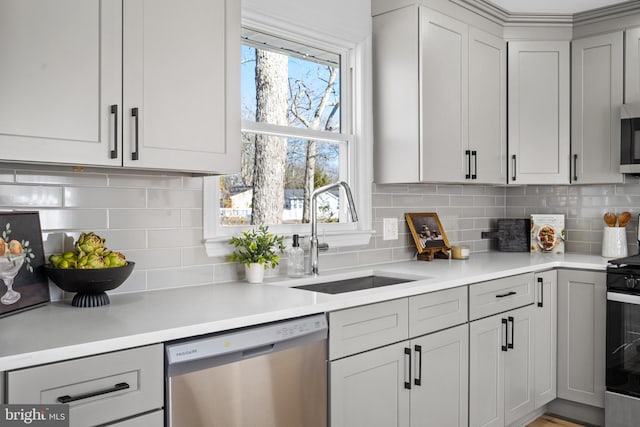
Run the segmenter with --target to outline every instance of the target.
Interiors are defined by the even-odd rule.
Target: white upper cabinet
[[[381,183],[406,182],[505,183],[505,43],[500,39],[448,16],[423,7],[410,6],[378,15],[373,18],[374,82],[375,181]]]
[[[634,27],[636,28],[627,29],[625,33],[625,103],[635,103],[640,102],[640,27]]]
[[[122,35],[122,1],[115,0],[11,1],[0,2],[0,102],[0,159],[14,161],[53,162],[118,166],[122,161],[109,155],[120,140],[118,126],[122,92],[122,59],[121,55]]]
[[[420,181],[463,181],[466,175],[465,154],[468,143],[467,127],[468,121],[467,108],[468,98],[468,28],[466,24],[425,8],[420,8],[420,76],[421,82],[420,99],[422,110],[419,120],[420,124],[422,144],[419,154],[421,159],[420,166]]]
[[[65,0],[54,3],[41,1],[5,1],[0,4],[0,15],[4,18],[0,27],[0,54],[8,67],[0,67],[0,159],[9,161],[132,167],[136,168],[214,173],[234,172],[240,165],[240,112],[239,101],[240,9],[239,2],[228,0],[151,1],[147,0]]]
[[[573,183],[583,184],[600,183],[618,183],[623,181],[623,175],[619,172],[620,160],[620,106],[623,102],[623,32],[618,32],[600,35],[572,41],[572,106],[571,179]]]
[[[506,180],[507,169],[506,160],[507,139],[506,116],[506,42],[501,38],[472,27],[469,29],[469,126],[468,131],[469,149],[471,153],[471,175],[472,182],[491,184],[504,184]]]
[[[515,184],[569,184],[570,128],[570,61],[568,41],[515,41],[508,44],[508,99],[509,173],[508,182]]]
[[[239,2],[232,0],[129,0],[124,2],[124,95],[123,99],[124,165],[134,167],[223,173],[238,172],[240,165],[240,14]]]

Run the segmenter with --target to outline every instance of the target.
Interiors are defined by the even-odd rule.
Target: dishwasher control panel
[[[174,343],[165,344],[168,365],[221,356],[240,352],[249,355],[271,351],[278,345],[288,347],[287,342],[306,338],[321,339],[326,339],[328,326],[325,314],[322,314],[270,324],[257,326],[221,334]]]

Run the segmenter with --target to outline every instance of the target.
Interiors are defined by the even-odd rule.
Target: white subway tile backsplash
[[[183,247],[182,252],[182,263],[184,266],[201,265],[210,264],[211,260],[207,255],[203,245],[200,245],[196,247]]]
[[[173,267],[179,267],[182,265],[181,248],[161,248],[157,249],[142,249],[128,250],[126,253],[127,259],[136,262],[136,269],[153,269]]]
[[[145,196],[146,194],[145,189],[115,188],[102,188],[97,192],[95,188],[85,187],[65,187],[64,192],[64,206],[70,208],[142,208],[146,207]]]
[[[105,187],[107,184],[107,175],[97,173],[75,172],[54,172],[32,171],[17,171],[16,176],[16,182],[22,183],[37,184],[64,185],[89,186],[92,187]]]
[[[186,228],[199,227],[203,227],[203,220],[202,209],[181,209],[181,220],[180,225]]]
[[[181,189],[176,190],[170,189],[147,189],[148,207],[151,208],[195,208],[202,209],[202,191],[197,190]]]
[[[108,178],[108,185],[112,187],[129,187],[152,188],[182,188],[182,176],[146,175],[118,174],[111,174]]]
[[[202,228],[195,228],[191,229],[187,228],[176,228],[174,229],[162,229],[158,230],[154,229],[147,231],[148,237],[148,247],[151,248],[176,247],[200,246],[203,238],[203,232]]]
[[[184,267],[172,269],[151,270],[147,272],[147,278],[148,284],[147,288],[151,290],[156,289],[169,288],[173,287],[206,284],[213,282],[214,272],[214,265],[208,265],[204,266]]]
[[[147,243],[147,231],[143,229],[125,230],[110,229],[106,230],[102,230],[97,234],[106,239],[106,244],[108,248],[123,252],[126,256],[128,251],[134,249],[143,249],[150,247]]]
[[[33,208],[48,207],[62,207],[62,192],[61,188],[55,187],[20,185],[0,185],[0,206],[25,207]]]
[[[109,209],[109,226],[112,228],[128,229],[167,228],[175,228],[180,226],[181,222],[181,214],[180,209]]]
[[[30,167],[22,169],[0,169],[0,209],[39,210],[46,255],[70,248],[81,232],[94,231],[106,238],[108,247],[124,252],[128,259],[136,262],[135,273],[115,293],[238,280],[244,279],[243,266],[228,262],[225,257],[208,258],[201,243],[203,222],[202,193],[202,178],[176,174],[141,175],[119,172],[74,172],[53,167]],[[640,210],[640,179],[628,176],[626,184],[579,186],[501,186],[429,184],[373,184],[372,207],[373,228],[378,232],[366,246],[337,249],[321,254],[321,271],[350,266],[372,266],[389,261],[415,259],[416,247],[404,218],[405,212],[437,212],[450,244],[469,244],[474,252],[490,250],[494,242],[480,238],[480,232],[495,229],[497,217],[525,218],[534,213],[560,213],[565,215],[567,234],[566,250],[574,252],[600,254],[603,227],[602,214],[610,210],[617,213],[629,209],[634,218],[627,231],[631,254],[635,252],[636,217]],[[382,218],[398,218],[399,236],[397,240],[382,240]],[[282,274],[284,270],[268,270],[268,276]],[[61,291],[52,298],[60,299]]]
[[[39,209],[41,226],[43,230],[90,230],[103,229],[107,228],[108,223],[107,218],[107,210],[103,209]]]
[[[0,169],[0,183],[13,183],[15,180],[15,174],[13,170],[5,169]]]

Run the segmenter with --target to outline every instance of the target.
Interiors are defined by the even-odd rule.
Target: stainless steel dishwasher
[[[166,392],[166,426],[174,427],[327,427],[327,321],[324,314],[306,317],[243,329],[226,333],[169,343],[165,345],[167,383]]]

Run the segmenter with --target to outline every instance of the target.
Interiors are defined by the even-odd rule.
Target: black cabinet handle
[[[577,164],[578,154],[574,154],[573,159],[574,163],[573,167],[574,171],[574,175],[573,177],[574,181],[576,181],[578,180],[577,171]]]
[[[501,349],[502,351],[507,352],[508,350],[508,340],[507,336],[508,332],[507,319],[503,318],[502,317],[501,322],[504,327],[504,344]]]
[[[420,345],[416,345],[415,344],[414,349],[417,355],[416,355],[418,363],[417,373],[416,377],[414,380],[414,384],[417,386],[421,386],[422,372],[422,349]]]
[[[411,367],[412,365],[411,348],[404,348],[405,360],[408,355],[408,363],[404,366],[408,366],[408,381],[406,377],[405,379],[404,386],[405,389],[411,389],[411,385],[412,371]]]
[[[139,111],[137,107],[131,109],[131,115],[134,119],[135,127],[135,141],[134,139],[135,148],[133,152],[131,154],[131,159],[134,161],[139,160]]]
[[[129,384],[125,382],[120,383],[116,383],[113,387],[106,389],[83,394],[75,396],[64,395],[57,398],[57,401],[64,404],[93,397],[102,395],[130,388]]]
[[[477,179],[477,151],[473,150],[475,151],[471,151],[471,156],[473,156],[474,160],[474,167],[473,172],[471,176],[471,179]]]
[[[514,347],[514,319],[511,315],[510,317],[509,315],[508,320],[511,324],[511,342],[507,344],[507,346],[509,349],[513,349]]]
[[[518,294],[517,293],[516,291],[511,291],[509,292],[504,294],[500,294],[496,295],[496,298],[502,298],[514,295]]]
[[[516,154],[512,155],[512,181],[516,181]]]
[[[115,104],[110,106],[110,113],[114,115],[114,149],[110,151],[110,158],[114,159],[118,157],[118,106],[119,105]]]
[[[470,179],[471,177],[471,151],[466,149],[465,154],[467,158],[467,173],[465,176],[466,179]]]
[[[538,277],[537,280],[540,286],[540,289],[539,300],[537,304],[538,307],[543,307],[544,293],[544,284],[543,279],[542,277]]]

